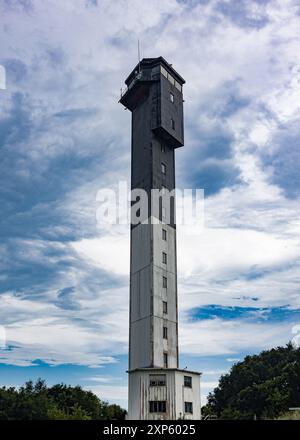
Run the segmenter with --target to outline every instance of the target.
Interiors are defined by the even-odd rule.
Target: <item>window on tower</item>
[[[167,279],[164,275],[163,278],[163,288],[167,288]]]
[[[175,122],[173,118],[171,118],[171,126],[174,131],[175,129]]]
[[[174,102],[174,95],[171,91],[170,93],[170,100],[173,104]]]
[[[167,239],[167,231],[164,229],[162,229],[162,240],[166,241]]]
[[[172,85],[175,85],[175,80],[172,75],[168,73],[168,79]]]
[[[192,377],[190,376],[184,376],[184,387],[192,388]]]
[[[163,313],[166,314],[168,313],[168,306],[166,301],[163,301]]]
[[[166,384],[166,376],[165,374],[161,374],[153,375],[155,374],[149,376],[150,382],[150,386],[165,386]]]
[[[193,403],[191,402],[185,402],[185,413],[189,413],[192,414],[193,412]]]
[[[176,81],[174,77],[168,72],[167,71],[162,65],[161,68],[161,72],[164,77],[168,79],[170,83],[174,86],[181,92],[182,92],[182,87],[180,83]]]
[[[168,77],[168,72],[166,70],[166,68],[165,70],[163,66],[161,66],[161,72],[167,79]]]
[[[161,170],[163,174],[166,174],[166,166],[162,161],[161,166]]]
[[[152,413],[165,413],[166,411],[166,401],[149,401],[149,412]]]
[[[164,252],[162,252],[162,262],[165,264],[167,264],[167,254]]]
[[[168,354],[166,353],[163,354],[164,364],[164,368],[168,368]]]
[[[164,326],[163,329],[163,339],[168,339],[168,328]]]
[[[182,87],[176,80],[175,82],[175,86],[181,93],[182,91]]]

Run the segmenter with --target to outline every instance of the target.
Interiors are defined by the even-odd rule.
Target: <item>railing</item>
[[[139,80],[148,81],[152,79],[151,74],[151,72],[147,71],[140,71],[142,72],[138,72],[136,75],[131,81],[127,87],[126,87],[123,91],[121,87],[121,92],[120,99],[136,84]]]

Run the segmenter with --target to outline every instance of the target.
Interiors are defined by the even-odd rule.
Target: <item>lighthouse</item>
[[[131,187],[133,195],[131,205],[130,278],[129,360],[128,373],[129,394],[128,399],[128,420],[159,420],[200,419],[200,373],[179,368],[178,341],[177,254],[176,244],[175,191],[175,150],[184,145],[183,100],[183,86],[185,81],[163,57],[142,59],[129,75],[125,81],[127,87],[121,96],[120,103],[132,112],[131,161]],[[139,194],[147,196],[143,199],[145,209],[141,209],[141,198]]]

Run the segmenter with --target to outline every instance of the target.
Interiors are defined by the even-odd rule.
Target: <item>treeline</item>
[[[39,379],[34,383],[31,381],[26,382],[25,385],[17,389],[13,387],[4,387],[0,388],[0,420],[43,420],[47,419],[54,420],[123,420],[127,412],[118,405],[112,404],[102,401],[93,392],[84,390],[79,386],[72,387],[64,384],[58,384],[48,388],[44,380]]]
[[[290,343],[285,347],[278,347],[270,350],[264,351],[257,355],[250,356],[246,356],[244,360],[234,365],[228,374],[221,376],[218,386],[208,397],[208,402],[206,406],[201,409],[204,416],[213,416],[222,419],[271,419],[278,418],[285,414],[282,418],[297,418],[297,413],[290,413],[289,408],[296,407],[300,408],[300,348],[296,348]]]

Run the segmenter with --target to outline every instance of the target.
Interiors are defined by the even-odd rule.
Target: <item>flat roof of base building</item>
[[[154,371],[162,371],[166,372],[171,371],[176,371],[183,372],[189,374],[202,375],[202,373],[201,372],[191,371],[186,369],[174,368],[166,368],[154,367],[151,367],[147,368],[137,368],[132,370],[128,370],[127,373],[135,372],[140,371],[149,371],[147,372]]]

